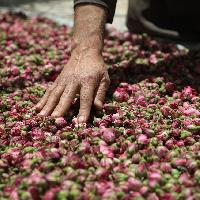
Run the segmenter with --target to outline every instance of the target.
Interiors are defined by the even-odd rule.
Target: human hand
[[[80,107],[78,117],[78,123],[86,123],[89,117],[91,108],[93,103],[97,109],[102,108],[105,96],[110,83],[108,72],[103,60],[102,56],[94,50],[90,50],[79,53],[73,53],[67,65],[63,69],[61,73],[57,78],[53,84],[53,85],[49,87],[43,97],[36,106],[36,109],[40,111],[39,116],[45,116],[60,117],[67,113],[76,94],[80,94]]]

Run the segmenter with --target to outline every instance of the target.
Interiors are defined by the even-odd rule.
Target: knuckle
[[[51,98],[53,98],[57,97],[60,93],[60,91],[59,90],[55,90],[53,93]]]
[[[62,97],[65,98],[73,93],[69,91],[71,90],[69,89],[65,89],[65,91],[63,93]]]
[[[59,104],[64,102],[66,100],[66,96],[62,95],[60,98]]]
[[[52,87],[51,85],[46,91],[47,94],[52,92],[54,89],[53,85]]]
[[[41,111],[41,113],[46,114],[48,112],[48,108],[46,108],[44,107]]]
[[[70,91],[70,93],[68,92],[67,92],[63,93],[63,94],[60,98],[60,104],[62,104],[62,105],[67,102],[67,101],[73,97],[73,95]]]
[[[54,98],[50,98],[46,104],[46,108],[48,109],[54,107],[55,103],[56,103],[56,99]]]
[[[55,114],[56,113],[60,113],[62,107],[59,103],[54,110],[53,114],[54,113]]]
[[[76,83],[79,79],[77,75],[76,74],[73,74],[65,76],[65,79],[66,83],[70,84],[72,84]],[[67,85],[68,84],[66,84],[66,85]]]
[[[78,76],[79,75],[73,74],[69,77],[69,80],[73,83],[77,82],[78,78],[79,80]]]
[[[49,88],[52,87],[53,87],[54,83],[52,82],[48,82],[48,84],[47,84]]]
[[[89,110],[85,107],[81,107],[79,111],[79,115],[82,116],[80,115],[87,116],[88,111],[86,110]]]
[[[86,93],[85,92],[81,94],[80,99],[82,101],[88,102],[90,100],[90,96]]]
[[[64,95],[63,97],[63,94],[60,98],[60,103],[58,103],[63,105],[66,100],[66,96]]]
[[[91,74],[92,75],[87,75],[85,79],[84,78],[84,83],[87,84],[88,84],[96,82],[97,78],[95,75]]]
[[[88,75],[87,78],[89,80],[93,80],[97,77],[95,75],[91,74],[92,75]]]
[[[61,93],[62,89],[62,86],[58,86],[54,91],[52,95],[53,97],[57,96]]]
[[[43,106],[46,102],[46,98],[43,97],[36,105],[37,108],[39,108]]]
[[[73,92],[70,92],[66,94],[65,99],[69,98],[68,99],[74,98],[72,97],[74,96]]]

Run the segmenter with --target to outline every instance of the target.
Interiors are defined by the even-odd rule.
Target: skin
[[[69,61],[55,81],[47,90],[45,94],[35,107],[39,112],[39,116],[46,117],[44,116],[60,117],[66,114],[70,107],[72,102],[77,94],[80,94],[80,107],[78,117],[78,123],[86,123],[89,117],[92,105],[93,105],[98,109],[102,109],[105,96],[110,83],[108,72],[103,60],[102,54],[103,46],[103,37],[105,25],[107,17],[107,11],[101,6],[85,4],[81,4],[75,7],[75,20],[74,31],[72,41],[72,49],[71,56]]]

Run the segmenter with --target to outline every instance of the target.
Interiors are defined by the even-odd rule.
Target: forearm
[[[112,23],[115,12],[115,11],[117,0],[74,0],[74,4],[75,6],[78,5],[85,3],[95,4],[98,5],[102,6],[106,8],[108,12],[107,17],[107,21],[108,23]]]
[[[101,53],[103,48],[103,38],[106,20],[107,18],[107,11],[104,7],[96,5],[84,4],[80,4],[75,7],[74,25],[74,29],[72,41],[72,49],[78,53],[84,51],[89,51],[87,50],[96,51],[100,53]]]

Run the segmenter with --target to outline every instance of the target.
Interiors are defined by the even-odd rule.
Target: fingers
[[[106,93],[108,89],[110,84],[110,80],[108,76],[105,76],[101,81],[96,94],[95,97],[94,102],[94,106],[98,109],[102,109]]]
[[[81,123],[86,123],[89,117],[91,109],[92,103],[93,105],[94,93],[96,88],[97,82],[95,79],[91,79],[86,83],[83,84],[81,88],[80,95],[80,107],[78,117],[78,122]]]
[[[62,95],[58,104],[55,109],[51,115],[53,117],[59,117],[64,116],[64,115],[69,109],[73,100],[74,100],[76,93],[77,95],[78,88],[78,84],[73,84],[69,86],[66,86],[66,87]]]
[[[51,93],[49,96],[47,101],[45,105],[42,109],[40,113],[39,112],[39,116],[46,116],[50,115],[56,106],[59,101],[60,97],[63,92],[65,88],[65,85],[58,85]]]
[[[91,76],[85,78],[81,77],[80,80],[74,79],[70,82],[67,78],[69,84],[63,84],[63,80],[62,82],[61,79],[57,79],[52,86],[48,88],[45,94],[40,101],[35,107],[36,109],[40,111],[39,116],[47,116],[51,115],[53,117],[60,117],[64,115],[69,109],[73,100],[74,100],[76,94],[80,91],[80,107],[78,117],[78,123],[86,123],[89,117],[91,109],[93,102],[97,109],[101,109],[103,107],[103,103],[105,98],[106,92],[109,86],[110,82],[108,74],[109,73],[105,73],[102,79],[98,79],[101,78],[95,74]],[[97,85],[99,82],[101,80],[99,85],[97,90]],[[96,95],[95,93],[96,90]]]
[[[56,87],[56,83],[55,83],[47,89],[44,95],[41,99],[37,104],[35,107],[36,110],[41,111],[42,109],[45,105],[48,100],[49,97],[51,93],[54,89]]]

